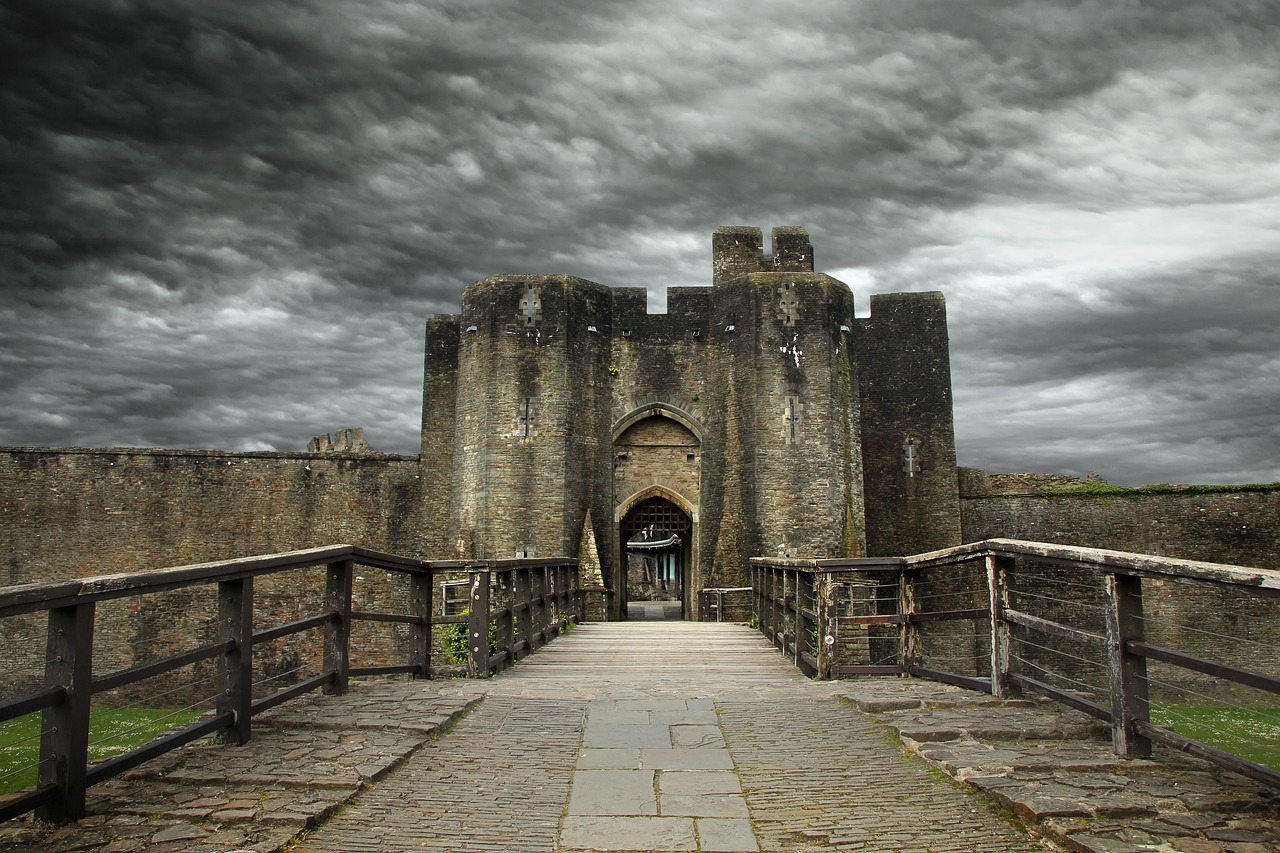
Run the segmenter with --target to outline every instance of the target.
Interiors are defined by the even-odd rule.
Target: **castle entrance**
[[[639,503],[622,519],[620,529],[627,588],[627,601],[635,606],[631,608],[650,618],[666,616],[679,619],[684,610],[692,535],[692,522],[689,516],[672,502],[660,497],[653,497]],[[671,606],[645,606],[645,602],[663,602]]]

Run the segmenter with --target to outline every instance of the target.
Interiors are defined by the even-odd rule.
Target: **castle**
[[[850,288],[814,269],[814,252],[803,229],[775,228],[769,254],[757,228],[720,228],[712,238],[713,285],[669,289],[666,314],[648,314],[645,289],[617,289],[567,276],[498,275],[468,287],[458,315],[427,320],[421,453],[408,456],[375,452],[358,429],[321,437],[300,452],[30,447],[0,448],[0,563],[7,584],[135,571],[346,542],[423,559],[577,556],[606,593],[610,615],[621,616],[629,596],[679,599],[692,619],[699,589],[740,586],[744,561],[751,556],[901,556],[996,536],[1259,566],[1280,566],[1280,485],[1098,496],[956,468],[945,304],[939,293],[872,295],[870,317],[855,319]],[[177,601],[100,625],[102,637],[144,645],[158,625],[201,612],[199,604]]]
[[[961,543],[945,306],[939,292],[872,296],[870,319],[854,319],[853,295],[845,283],[816,272],[808,233],[795,227],[773,228],[771,252],[766,255],[759,228],[717,228],[712,239],[713,286],[670,288],[666,314],[647,314],[645,289],[610,287],[565,275],[500,275],[470,285],[458,315],[430,317],[426,331],[422,466],[433,478],[429,515],[441,521],[432,551],[460,558],[579,555],[598,568],[617,616],[627,600],[627,564],[648,566],[641,593],[680,599],[691,616],[690,591],[739,584],[746,557],[762,554],[849,557],[914,553]]]

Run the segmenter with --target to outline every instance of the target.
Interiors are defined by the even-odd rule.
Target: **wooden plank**
[[[903,670],[900,666],[894,665],[842,665],[835,667],[838,676],[853,675],[892,675],[902,674]]]
[[[80,819],[85,813],[86,779],[89,731],[95,603],[91,601],[49,610],[45,681],[45,689],[65,688],[65,701],[43,709],[37,788],[53,787],[56,793],[52,800],[41,805],[36,815],[45,822],[64,823]]]
[[[360,667],[350,667],[349,672],[350,677],[398,674],[412,674],[416,675],[421,671],[418,664],[404,664],[402,665],[384,665]]]
[[[1013,609],[1007,608],[1004,613],[1007,622],[1039,632],[1049,634],[1070,644],[1083,644],[1099,649],[1106,646],[1106,636],[1081,630]]]
[[[991,684],[989,679],[985,679],[917,666],[911,666],[907,671],[912,675],[931,679],[977,691],[987,693],[991,693]]]
[[[472,571],[470,577],[470,618],[468,632],[468,671],[473,678],[488,672],[489,654],[489,645],[488,636],[490,616],[490,593],[491,575],[489,571]]]
[[[322,687],[333,679],[333,673],[323,673],[276,692],[252,703],[251,715],[256,715],[293,699]]]
[[[433,601],[434,585],[430,576],[412,575],[409,581],[409,609],[416,620],[411,624],[409,640],[409,654],[410,664],[417,666],[414,678],[431,678],[431,668]]]
[[[401,614],[391,614],[374,612],[358,611],[353,610],[350,614],[351,621],[364,621],[418,625],[423,624],[423,617],[419,615]]]
[[[991,654],[990,663],[992,696],[1004,698],[1017,694],[1016,686],[1010,682],[1008,677],[1011,669],[1010,629],[1007,614],[1010,597],[1008,580],[1016,562],[1010,557],[990,555],[985,558],[990,618],[990,640]]]
[[[57,706],[64,702],[67,694],[67,689],[61,685],[40,690],[40,691],[0,703],[0,723],[30,713]]]
[[[1280,693],[1280,679],[1257,672],[1224,664],[1131,639],[1126,647],[1130,654],[1157,659],[1199,672],[1229,680],[1273,693]]]
[[[363,565],[412,574],[435,573],[465,569],[470,564],[460,561],[428,561],[386,553],[347,544],[329,546],[263,555],[161,568],[140,572],[110,574],[71,580],[0,587],[0,617],[67,606],[79,601],[98,601],[153,593],[168,590],[327,564],[341,559],[354,558]],[[531,561],[554,563],[560,560]]]
[[[324,687],[325,695],[341,695],[346,693],[349,685],[351,609],[354,574],[354,561],[349,559],[330,562],[326,568],[326,587],[324,605],[336,618],[325,624],[322,661],[322,671],[334,675]]]
[[[224,729],[233,723],[233,715],[224,713],[194,722],[182,728],[151,741],[143,746],[93,765],[87,772],[88,785],[94,785],[115,777],[154,758]]]
[[[226,653],[230,648],[230,640],[205,646],[183,653],[167,657],[158,661],[133,667],[110,674],[92,679],[92,689],[95,694],[114,689],[175,670],[182,667]]]
[[[911,616],[915,614],[917,606],[916,576],[905,572],[899,575],[899,590],[898,613],[902,618],[899,630],[899,659],[898,664],[903,670],[908,672],[923,659],[923,640],[918,624],[911,621]]]
[[[335,612],[329,612],[298,620],[254,633],[250,639],[252,645],[259,645],[276,639],[327,625],[337,620],[338,616]]]
[[[1101,570],[1150,577],[1190,579],[1215,584],[1250,587],[1263,594],[1280,595],[1280,571],[1132,553],[1016,540],[992,539],[980,544],[988,548],[1012,555],[1020,555],[1035,559],[1059,561]]]
[[[990,616],[988,609],[982,608],[972,608],[944,611],[928,611],[909,614],[908,618],[911,623],[925,623],[939,621],[952,621],[974,619],[984,619]]]
[[[1121,574],[1107,574],[1105,582],[1108,662],[1111,684],[1112,736],[1113,748],[1117,754],[1127,757],[1150,757],[1151,740],[1137,731],[1136,721],[1148,720],[1150,716],[1146,659],[1128,651],[1129,642],[1143,640],[1143,609],[1141,577]]]
[[[227,743],[237,745],[243,744],[251,738],[252,696],[253,602],[253,578],[238,578],[218,583],[218,620],[219,640],[228,646],[218,671],[218,690],[217,713],[232,715],[232,722],[228,727]]]
[[[1035,679],[1013,672],[1008,678],[1023,689],[1042,694],[1060,703],[1108,723],[1112,723],[1112,715],[1110,710],[1104,706],[1084,698],[1077,694],[1062,690]]]
[[[1222,767],[1273,787],[1280,788],[1280,772],[1273,768],[1247,760],[1183,736],[1169,729],[1153,725],[1144,720],[1135,722],[1135,726],[1144,737],[1168,747],[1196,756]]]
[[[0,823],[31,811],[51,804],[57,797],[57,789],[50,786],[43,788],[36,788],[10,797],[0,802]]]
[[[898,614],[887,614],[883,615],[858,616],[840,617],[837,621],[840,626],[849,627],[854,627],[863,625],[886,624],[890,624],[901,625],[904,621],[902,616]]]
[[[322,564],[351,554],[352,545],[333,546],[174,567],[151,571],[97,576],[62,582],[29,584],[0,588],[0,617],[64,606],[80,601],[98,601],[133,596]]]

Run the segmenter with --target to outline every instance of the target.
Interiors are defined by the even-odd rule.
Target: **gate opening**
[[[688,515],[673,503],[663,498],[653,497],[638,504],[622,519],[620,529],[626,580],[629,618],[681,618],[685,610],[690,560],[692,523]]]

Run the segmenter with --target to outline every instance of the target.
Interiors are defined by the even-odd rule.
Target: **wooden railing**
[[[1280,694],[1274,641],[1254,642],[1251,650],[1209,626],[1227,599],[1232,619],[1242,611],[1256,612],[1254,632],[1280,630],[1280,571],[1024,541],[997,539],[904,558],[838,559],[751,559],[749,570],[758,629],[809,675],[911,674],[1008,697],[1025,691],[1045,695],[1110,724],[1116,754],[1133,757],[1149,756],[1153,742],[1193,754],[1267,784],[1280,785],[1280,771],[1208,745],[1152,722],[1151,686],[1178,688],[1176,675],[1160,680],[1148,677],[1148,661],[1157,661],[1188,677],[1261,691],[1263,696]],[[1209,595],[1184,608],[1199,625],[1178,624],[1156,610],[1181,612],[1178,600]],[[925,650],[941,639],[941,657],[959,661],[971,650],[971,667],[938,665]],[[1161,606],[1144,612],[1144,583],[1155,586]],[[1068,663],[1054,665],[1043,662],[1057,654]],[[849,648],[856,646],[861,660],[850,662]],[[1084,671],[1092,666],[1101,674],[1092,681]]]
[[[581,585],[577,561],[564,560],[510,559],[466,564],[470,575],[470,606],[468,616],[468,670],[474,676],[499,671],[535,650],[583,618],[586,594]]]
[[[39,818],[62,823],[83,816],[87,788],[197,739],[220,733],[232,745],[249,741],[253,716],[318,688],[329,694],[345,693],[351,676],[407,674],[419,679],[432,677],[433,627],[462,623],[485,642],[473,645],[469,668],[473,674],[502,667],[550,639],[567,622],[581,617],[583,599],[576,560],[426,561],[382,553],[351,545],[335,546],[135,573],[0,588],[0,619],[47,612],[47,641],[42,690],[0,701],[0,722],[42,713],[37,785],[0,803],[0,821],[35,809]],[[104,674],[94,673],[96,609],[100,603],[177,590],[216,586],[216,639],[179,652]],[[92,697],[209,661],[216,667],[216,707],[202,718],[129,752],[92,765],[87,761]],[[325,579],[319,613],[255,631],[255,578],[324,566]],[[308,631],[319,632],[319,674],[255,699],[253,668],[255,647]],[[394,663],[352,665],[351,627],[358,622],[407,624],[407,659]],[[407,577],[404,612],[359,611],[352,607],[357,565]],[[473,601],[469,615],[433,616],[434,578],[469,575]],[[497,619],[497,651],[489,655],[488,624]],[[496,596],[502,607],[495,611],[489,606]],[[312,590],[295,588],[297,599]]]

